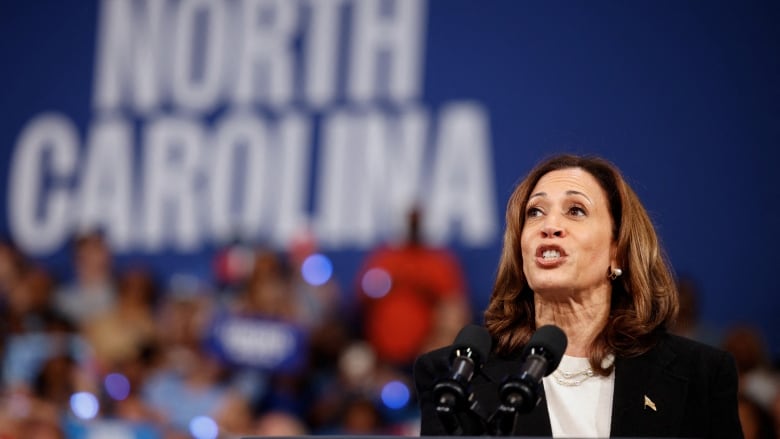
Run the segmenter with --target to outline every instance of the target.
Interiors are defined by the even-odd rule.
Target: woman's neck
[[[570,356],[583,357],[588,357],[592,343],[606,324],[610,309],[610,291],[604,293],[598,293],[579,296],[568,295],[564,298],[558,297],[552,298],[535,293],[534,300],[537,327],[550,324],[560,327],[566,334],[568,343],[565,354]]]

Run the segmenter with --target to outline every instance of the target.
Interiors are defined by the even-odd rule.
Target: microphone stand
[[[544,349],[532,349],[525,363],[525,369],[519,376],[508,378],[502,385],[500,389],[500,405],[487,422],[493,427],[493,434],[501,436],[514,435],[520,413],[529,413],[538,405],[542,398],[543,390],[541,379],[544,375],[547,362],[543,355]]]
[[[452,378],[438,382],[434,387],[433,391],[437,414],[448,434],[453,435],[473,435],[487,431],[485,421],[477,414],[478,403],[469,389],[469,382],[475,371],[476,364],[470,355],[470,349],[466,349],[466,356],[465,361],[459,361],[455,363],[455,371]],[[457,349],[458,358],[463,358]]]
[[[502,391],[506,390],[506,396],[502,398],[502,402],[487,422],[492,428],[492,434],[499,436],[507,436],[514,435],[520,414],[529,411],[523,409],[525,405],[523,394],[530,390],[523,384],[518,382],[508,382],[502,389]],[[526,387],[523,390],[516,387]]]
[[[488,427],[486,421],[478,414],[480,410],[478,403],[471,392],[466,398],[459,386],[451,382],[444,381],[435,387],[439,395],[436,402],[436,412],[448,435],[461,436],[471,436],[484,433],[488,431]]]

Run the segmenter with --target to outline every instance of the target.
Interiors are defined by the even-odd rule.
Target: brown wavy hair
[[[603,360],[611,353],[620,358],[640,355],[654,346],[658,334],[666,329],[675,320],[679,307],[677,290],[671,268],[661,247],[655,230],[647,212],[616,166],[603,158],[564,154],[551,157],[535,166],[516,187],[509,199],[506,211],[506,225],[501,256],[490,301],[484,315],[486,326],[496,342],[496,349],[499,354],[510,355],[527,343],[536,328],[533,293],[524,274],[521,247],[521,234],[525,221],[525,210],[531,192],[541,177],[552,171],[571,168],[580,168],[595,177],[607,196],[613,226],[612,235],[617,244],[616,262],[624,273],[612,282],[611,307],[608,322],[594,340],[590,350],[589,361],[593,370],[602,375],[610,374],[613,365],[602,367]]]

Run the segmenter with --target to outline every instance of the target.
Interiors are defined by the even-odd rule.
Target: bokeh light
[[[104,380],[104,384],[107,394],[113,399],[119,401],[125,400],[129,396],[130,390],[130,382],[125,376],[119,373],[111,373],[106,376]]]
[[[192,419],[189,425],[190,432],[195,439],[216,439],[219,433],[219,429],[217,423],[209,417],[205,416],[199,416]]]
[[[316,253],[307,257],[302,264],[301,271],[304,280],[311,285],[318,286],[325,284],[331,277],[333,272],[333,265],[329,258],[321,254]]]
[[[361,280],[361,286],[366,295],[373,298],[380,298],[385,296],[390,290],[392,286],[392,278],[386,270],[379,268],[373,268],[366,271]]]
[[[409,402],[410,396],[410,391],[406,384],[405,384],[400,381],[391,381],[383,386],[381,393],[381,399],[386,406],[391,409],[399,409],[404,407]]]
[[[97,398],[92,394],[88,392],[79,392],[72,395],[70,399],[70,403],[71,409],[76,416],[81,419],[87,420],[95,418],[99,411],[99,403]]]

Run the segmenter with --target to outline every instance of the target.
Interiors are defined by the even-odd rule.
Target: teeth
[[[543,259],[559,258],[560,256],[560,252],[556,250],[545,250],[542,255]]]

